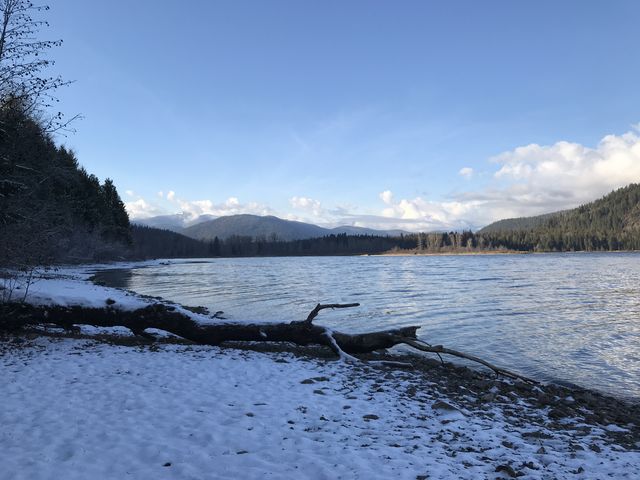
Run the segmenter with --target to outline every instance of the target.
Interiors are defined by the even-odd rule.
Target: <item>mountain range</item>
[[[602,198],[573,209],[554,212],[536,216],[506,219],[495,222],[479,230],[474,234],[484,236],[493,243],[517,249],[535,248],[540,250],[585,249],[603,249],[638,248],[636,232],[640,231],[640,185],[632,184],[609,193]],[[245,214],[219,217],[201,217],[194,221],[189,221],[181,214],[149,218],[135,222],[142,225],[171,230],[197,240],[212,240],[216,237],[222,241],[233,237],[249,237],[255,239],[289,241],[325,237],[333,234],[366,235],[396,237],[401,234],[410,235],[409,232],[398,230],[380,230],[351,226],[328,228],[308,223],[286,220],[273,216],[261,216]]]
[[[396,236],[409,233],[402,230],[378,230],[369,228],[353,226],[341,226],[333,228],[327,228],[312,224],[296,221],[286,220],[273,216],[261,216],[246,214],[233,215],[214,218],[210,216],[202,216],[189,222],[183,214],[175,214],[152,217],[145,219],[135,220],[134,222],[141,225],[173,231],[198,240],[211,240],[217,237],[223,240],[233,236],[246,236],[254,238],[276,239],[287,241],[322,237],[334,234],[389,236]]]

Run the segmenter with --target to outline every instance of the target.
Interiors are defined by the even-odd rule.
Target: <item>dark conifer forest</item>
[[[522,219],[497,222],[486,227],[473,236],[472,243],[483,248],[502,248],[521,251],[601,251],[640,250],[640,184],[630,184],[611,193],[598,200],[581,206],[575,209],[560,212],[542,217],[532,217],[536,220],[528,226]]]
[[[19,267],[23,265],[101,260],[123,257],[131,243],[129,218],[113,182],[107,179],[103,182],[80,166],[73,152],[55,143],[52,137],[41,124],[29,116],[20,102],[3,104],[0,115],[0,264]]]

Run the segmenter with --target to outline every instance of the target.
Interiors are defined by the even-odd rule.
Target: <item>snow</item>
[[[45,277],[37,279],[29,288],[26,300],[29,304],[40,305],[54,305],[67,306],[80,305],[88,307],[101,308],[106,307],[108,298],[116,302],[114,306],[122,310],[132,310],[148,306],[149,302],[131,293],[120,290],[95,285],[83,279],[70,276],[57,275],[52,278]]]
[[[627,450],[610,439],[611,432],[625,431],[620,425],[589,426],[576,419],[563,419],[561,429],[548,418],[548,408],[532,407],[522,400],[479,402],[470,390],[451,396],[423,372],[385,368],[352,361],[325,360],[286,353],[264,353],[226,348],[163,344],[147,346],[123,346],[86,339],[34,335],[24,340],[0,339],[0,427],[0,480],[77,479],[242,479],[275,478],[326,479],[508,478],[508,468],[523,472],[527,478],[636,478],[640,467],[640,451]],[[94,266],[62,270],[31,285],[27,301],[40,304],[104,306],[107,298],[115,300],[114,308],[137,309],[151,301],[129,292],[96,286],[86,281]],[[125,329],[111,329],[108,333],[126,335]],[[488,392],[501,393],[494,385]]]
[[[444,399],[451,409],[439,404],[443,401],[435,388],[427,388],[415,372],[385,370],[385,380],[380,382],[381,370],[334,361],[324,361],[280,353],[264,353],[199,346],[163,345],[155,348],[118,346],[86,340],[39,337],[30,345],[12,349],[0,355],[3,407],[0,411],[0,479],[109,479],[280,478],[325,479],[415,478],[422,474],[434,479],[501,477],[495,470],[500,465],[520,466],[530,461],[525,478],[600,478],[614,473],[616,478],[634,478],[640,466],[640,455],[605,443],[598,432],[583,436],[512,423],[506,413],[495,406],[476,412],[459,409],[451,399]],[[600,445],[600,454],[589,447],[593,444]],[[584,474],[572,475],[582,467]]]
[[[177,304],[157,299],[144,297],[129,291],[97,285],[88,280],[96,271],[107,268],[126,268],[133,265],[130,261],[107,264],[92,264],[80,266],[64,267],[49,271],[38,271],[29,283],[26,275],[19,276],[18,288],[14,293],[13,298],[21,301],[26,289],[26,302],[35,305],[78,306],[97,308],[102,308],[109,306],[114,309],[128,311],[146,307],[160,302],[170,304],[178,312],[183,314],[200,323],[220,322],[207,315],[194,313]],[[160,264],[165,262],[155,260],[135,263],[137,267]]]

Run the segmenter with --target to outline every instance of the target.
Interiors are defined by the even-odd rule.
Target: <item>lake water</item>
[[[345,332],[362,332],[401,326],[420,325],[419,336],[425,341],[463,351],[537,379],[594,388],[618,396],[640,398],[640,254],[630,253],[445,256],[397,256],[250,258],[171,261],[170,265],[140,267],[105,276],[113,286],[124,287],[143,294],[156,295],[187,305],[204,305],[213,311],[222,310],[230,321],[284,321],[304,319],[316,303],[361,302],[360,308],[320,312],[317,322]]]

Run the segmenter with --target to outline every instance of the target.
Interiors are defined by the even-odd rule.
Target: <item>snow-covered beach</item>
[[[84,326],[81,334],[29,332],[0,338],[0,373],[3,404],[0,415],[0,479],[231,478],[511,478],[636,478],[640,467],[640,434],[637,409],[591,392],[501,380],[484,373],[424,360],[411,370],[347,363],[315,355],[313,351],[270,352],[134,340],[126,330],[110,330],[107,337],[91,338],[99,330]],[[89,283],[89,268],[67,269],[38,280],[31,287],[27,300],[34,303],[103,306],[108,298],[121,308],[132,309],[153,301],[130,293]]]

